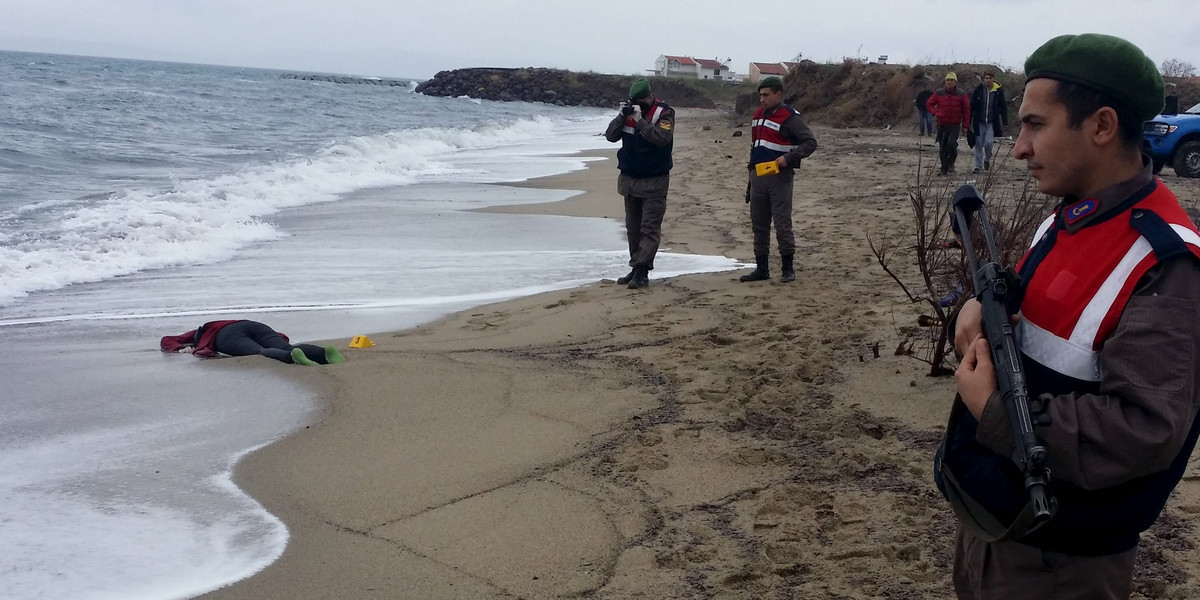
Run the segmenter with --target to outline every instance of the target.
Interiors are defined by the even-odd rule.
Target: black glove
[[[748,182],[746,187],[745,194],[745,203],[748,204],[750,203],[751,193],[751,186],[750,182]]]

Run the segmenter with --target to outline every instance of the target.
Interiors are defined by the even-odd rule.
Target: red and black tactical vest
[[[635,120],[629,115],[622,130],[622,145],[617,154],[618,160],[618,169],[625,175],[636,178],[656,177],[668,174],[673,166],[672,159],[673,141],[662,147],[654,145],[638,133]],[[657,126],[663,115],[670,107],[662,101],[655,99],[648,113],[642,117],[653,126]]]
[[[1082,199],[1046,220],[1019,266],[1024,291],[1018,335],[1030,398],[1049,392],[1056,401],[1070,401],[1070,393],[1086,394],[1099,392],[1101,376],[1100,350],[1112,335],[1140,279],[1157,263],[1187,255],[1200,259],[1200,235],[1171,191],[1155,179],[1125,201],[1125,205],[1071,233],[1065,226],[1099,208],[1095,199]],[[1060,505],[1056,516],[1042,527],[1017,539],[1025,544],[1068,554],[1090,556],[1113,554],[1136,547],[1139,535],[1154,523],[1183,474],[1200,432],[1200,418],[1196,419],[1180,453],[1166,470],[1104,489],[1090,491],[1052,478],[1051,490]],[[971,518],[976,526],[986,522],[1000,524],[998,530],[1016,521],[1026,502],[1023,474],[1009,457],[997,455],[976,441],[977,421],[964,409],[954,411],[937,456],[937,482],[961,518]],[[977,508],[987,513],[981,520]]]
[[[798,146],[794,141],[784,136],[781,130],[784,122],[792,116],[798,113],[789,106],[781,104],[775,107],[769,115],[764,115],[765,109],[760,106],[756,111],[753,117],[752,130],[752,145],[750,163],[755,164],[775,160]]]
[[[1039,241],[1052,244],[1051,249],[1036,267],[1028,281],[1023,281],[1024,297],[1018,329],[1021,348],[1026,357],[1065,379],[1061,382],[1049,382],[1053,392],[1078,382],[1098,383],[1100,379],[1099,351],[1116,326],[1138,282],[1149,269],[1166,258],[1160,255],[1170,251],[1154,245],[1172,244],[1175,252],[1190,251],[1200,258],[1200,236],[1173,193],[1156,180],[1153,190],[1135,205],[1072,233],[1054,225],[1056,217],[1071,221],[1096,209],[1096,200],[1085,199],[1065,208],[1061,217],[1055,215],[1046,220],[1038,230],[1034,244],[1017,267],[1022,271]],[[1047,235],[1055,235],[1055,240],[1042,240]]]

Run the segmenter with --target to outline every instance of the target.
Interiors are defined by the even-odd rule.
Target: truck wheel
[[[1200,141],[1190,141],[1180,146],[1176,153],[1173,164],[1173,167],[1177,175],[1190,178],[1200,178]]]

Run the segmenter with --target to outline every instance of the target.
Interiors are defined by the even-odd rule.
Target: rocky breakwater
[[[543,68],[468,68],[441,72],[416,87],[416,92],[432,96],[455,97],[464,96],[486,100],[539,102],[568,106],[613,107],[627,99],[628,89],[636,77],[577,72]],[[715,103],[703,91],[691,86],[684,79],[650,78],[655,95],[675,107],[715,108]]]

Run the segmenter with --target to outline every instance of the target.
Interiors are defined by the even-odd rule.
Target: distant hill
[[[835,127],[881,127],[916,124],[915,96],[921,91],[941,89],[947,72],[956,72],[960,89],[969,94],[982,82],[982,72],[989,69],[994,71],[1009,103],[1010,123],[1015,124],[1017,107],[1024,80],[1023,75],[991,65],[969,64],[941,65],[884,65],[848,60],[838,64],[821,64],[806,60],[793,68],[785,78],[784,100],[799,111],[807,120]],[[750,112],[758,100],[750,96],[738,103],[739,112]]]
[[[961,90],[970,93],[981,83],[984,70],[992,70],[1005,93],[1009,108],[1009,130],[1016,134],[1018,121],[1017,115],[1025,79],[1024,74],[984,64],[920,65],[915,66],[870,64],[849,60],[839,64],[822,64],[806,61],[793,68],[785,78],[785,100],[811,121],[835,127],[883,127],[900,124],[916,126],[915,95],[923,89],[940,89],[948,72],[955,72]],[[1168,79],[1166,93],[1178,95],[1181,110],[1200,102],[1200,85]],[[739,115],[751,111],[758,101],[754,96],[739,100],[737,107]]]

